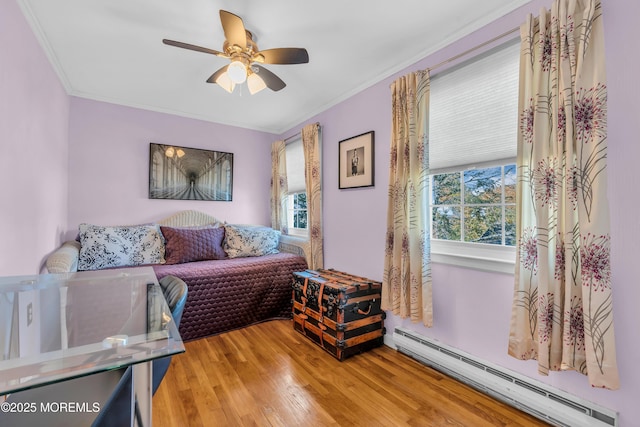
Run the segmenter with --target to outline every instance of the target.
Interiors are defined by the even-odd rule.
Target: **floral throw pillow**
[[[163,238],[157,225],[121,226],[100,226],[88,224],[79,224],[79,237],[81,245],[78,264],[78,270],[95,270],[114,267],[120,267],[150,264],[164,264],[165,247]]]
[[[213,260],[224,259],[226,255],[222,247],[222,242],[224,237],[225,231],[224,227],[176,228],[161,226],[161,230],[166,242],[166,264],[177,264],[205,260]]]
[[[280,232],[269,227],[259,226],[225,225],[225,231],[224,250],[229,258],[245,257],[260,256],[270,254],[278,253],[278,247],[280,236]]]

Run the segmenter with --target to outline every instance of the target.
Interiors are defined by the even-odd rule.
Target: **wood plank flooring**
[[[153,424],[158,427],[191,426],[463,426],[547,426],[543,422],[480,393],[385,346],[375,349],[340,362],[293,330],[290,321],[277,320],[203,339],[186,343],[186,353],[174,357],[167,373],[153,400]]]

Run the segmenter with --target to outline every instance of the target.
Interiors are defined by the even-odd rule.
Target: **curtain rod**
[[[470,48],[463,52],[447,59],[433,66],[426,68],[430,71],[440,67],[458,59],[486,46],[487,45],[499,40],[510,35],[514,33],[520,29],[520,27],[515,27],[493,38],[471,48]]]
[[[301,131],[299,131],[294,134],[284,139],[285,144],[288,141],[301,135]],[[314,123],[319,126],[321,124],[318,122]]]
[[[301,135],[301,131],[299,131],[297,132],[291,136],[287,138],[284,139],[284,141],[285,143],[292,139],[293,139]]]

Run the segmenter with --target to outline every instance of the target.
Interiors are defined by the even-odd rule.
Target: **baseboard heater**
[[[618,427],[618,416],[616,412],[600,406],[504,368],[487,362],[404,328],[394,328],[393,343],[399,351],[480,391],[553,425],[563,427]]]

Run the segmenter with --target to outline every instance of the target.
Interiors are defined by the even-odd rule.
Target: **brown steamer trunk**
[[[385,334],[384,323],[385,314],[380,308],[381,283],[334,270],[317,269],[294,273],[293,296],[293,328],[310,339],[341,361],[348,357],[381,345]]]

